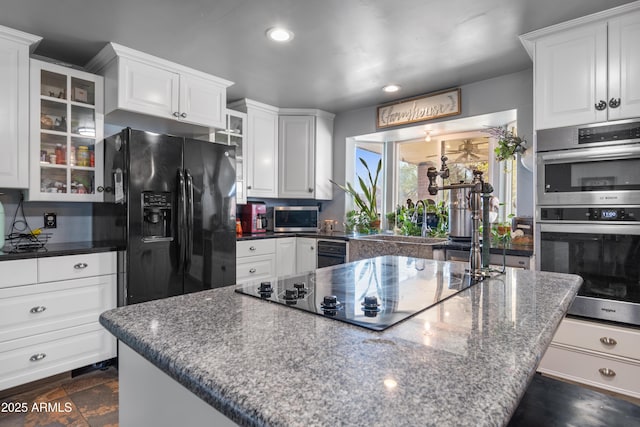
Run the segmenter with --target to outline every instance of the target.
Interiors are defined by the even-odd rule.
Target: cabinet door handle
[[[46,354],[42,353],[38,353],[40,354],[35,354],[30,357],[29,360],[32,362],[40,361],[46,357]]]
[[[180,115],[180,113],[176,111],[177,112],[173,112],[173,116],[175,117],[179,117]]]
[[[46,309],[46,307],[44,306],[37,306],[30,309],[30,313],[41,313],[45,311]]]
[[[248,190],[252,189],[252,186],[251,185],[247,185],[246,187]]]
[[[615,108],[619,107],[621,103],[621,99],[620,98],[614,99],[616,98],[611,98],[609,101],[609,107],[611,108]]]
[[[249,271],[249,273],[253,274],[254,272],[255,274],[256,270],[255,268],[251,268]]]
[[[186,118],[187,116],[187,114],[183,112],[183,113],[180,114],[181,119],[182,118]]]
[[[314,247],[312,246],[310,246],[310,250],[313,251],[314,249]]]
[[[311,193],[313,192],[313,188],[308,188],[308,192]]]
[[[597,104],[595,104],[595,109],[599,111],[600,111],[604,110],[607,106],[607,105],[606,101],[602,100],[599,100],[601,101]]]
[[[257,249],[253,246],[252,246],[248,249],[251,251],[255,251]]]
[[[601,337],[600,340],[601,343],[608,346],[614,346],[618,343],[617,342],[614,338],[606,337]]]
[[[74,265],[74,269],[79,270],[84,269],[88,267],[88,264],[86,263],[78,263]]]
[[[615,371],[611,370],[613,369],[605,368],[601,368],[600,367],[599,372],[602,376],[609,377],[615,377],[616,375]]]

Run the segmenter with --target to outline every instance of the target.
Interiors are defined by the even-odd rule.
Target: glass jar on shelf
[[[77,166],[84,167],[89,167],[90,165],[90,155],[89,150],[87,146],[79,146],[77,150],[76,157]]]

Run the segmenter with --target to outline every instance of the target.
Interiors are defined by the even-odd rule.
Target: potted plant
[[[344,185],[337,184],[334,180],[329,181],[351,196],[357,209],[355,213],[351,215],[354,225],[362,226],[362,223],[368,219],[369,228],[375,230],[380,228],[380,219],[377,208],[377,200],[378,180],[380,172],[382,168],[382,159],[379,160],[374,174],[373,175],[366,162],[362,157],[358,159],[364,166],[367,172],[368,183],[361,177],[358,176],[359,186],[359,192],[348,182]],[[349,223],[349,217],[347,217],[347,223]]]
[[[513,160],[517,153],[523,154],[526,150],[526,140],[516,135],[513,130],[505,127],[490,127],[487,131],[491,136],[497,139],[497,145],[494,151],[497,161]]]

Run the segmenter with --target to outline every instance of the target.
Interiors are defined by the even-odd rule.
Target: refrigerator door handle
[[[182,170],[178,168],[178,217],[177,219],[178,231],[177,235],[179,259],[178,264],[178,269],[182,270],[185,264],[185,248],[186,244],[185,239],[187,234],[185,229],[186,219],[186,211],[187,207],[186,200],[186,183],[184,174]]]
[[[193,252],[193,243],[194,221],[194,202],[193,179],[188,169],[185,169],[186,185],[186,198],[187,202],[186,213],[186,236],[185,243],[186,241],[185,260],[185,273],[190,270]]]

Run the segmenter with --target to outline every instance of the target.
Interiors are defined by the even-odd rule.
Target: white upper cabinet
[[[105,114],[117,110],[124,110],[211,128],[225,128],[226,89],[232,82],[113,43],[109,43],[88,63],[86,68],[106,76],[105,93]]]
[[[535,128],[540,129],[551,128],[635,117],[640,116],[640,83],[637,77],[640,73],[640,23],[640,12],[637,4],[624,6],[523,35],[521,39],[534,60]]]
[[[606,23],[597,23],[591,25],[549,36],[542,39],[536,44],[535,67],[535,122],[538,129],[558,127],[606,120],[607,114],[606,62],[607,58]]]
[[[315,159],[314,152],[315,147],[314,138],[315,121],[313,116],[279,116],[279,161],[280,165],[279,184],[279,196],[285,198],[314,198],[315,167],[314,163]]]
[[[57,201],[98,202],[103,201],[103,129],[104,125],[103,104],[103,78],[97,75],[51,63],[33,59],[30,64],[31,84],[30,117],[31,121],[30,142],[30,157],[29,200]]]
[[[298,109],[281,109],[279,121],[279,161],[281,165],[279,179],[279,198],[307,198],[325,200],[332,200],[332,186],[329,180],[332,176],[332,149],[333,123],[334,115],[320,110]]]
[[[247,113],[247,136],[245,140],[245,160],[247,165],[246,186],[246,193],[248,197],[261,197],[274,198],[278,196],[278,108],[248,99],[242,99],[229,105],[230,108]]]
[[[608,111],[610,119],[620,119],[640,116],[640,10],[610,20],[608,25],[609,59],[609,100]]]
[[[107,90],[111,91],[105,103],[108,112],[118,109],[123,109],[171,119],[175,117],[173,113],[179,111],[179,91],[180,75],[174,72],[141,62],[126,58],[118,59],[118,75],[117,87],[109,86]]]
[[[0,26],[0,94],[0,112],[0,144],[0,188],[27,188],[29,184],[29,55],[30,47],[36,45],[42,38],[5,27]]]
[[[217,130],[210,134],[210,141],[226,144],[235,147],[236,171],[236,204],[246,204],[246,186],[247,164],[245,160],[246,140],[246,132],[247,114],[229,109],[226,109],[226,128]]]

